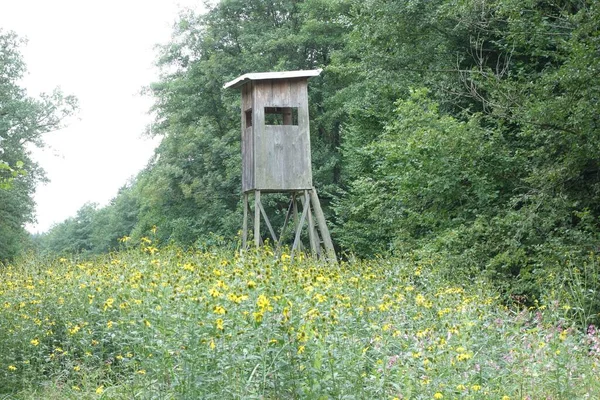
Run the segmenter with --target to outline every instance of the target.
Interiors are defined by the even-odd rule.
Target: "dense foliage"
[[[0,271],[0,397],[13,399],[182,398],[188,399],[259,398],[313,399],[328,398],[376,399],[592,399],[600,397],[600,335],[596,329],[580,330],[566,317],[569,309],[578,305],[567,299],[572,289],[562,288],[547,298],[548,305],[512,312],[499,302],[497,293],[485,279],[470,279],[462,275],[450,275],[437,258],[409,261],[390,258],[328,265],[283,254],[276,256],[269,250],[241,257],[221,250],[185,251],[176,247],[158,248],[150,235],[137,245],[126,239],[127,250],[86,260],[67,258],[47,260],[29,257]]]
[[[240,190],[239,93],[222,90],[223,83],[245,72],[258,71],[324,68],[322,76],[310,80],[311,128],[315,182],[320,191],[338,248],[365,257],[389,252],[426,258],[433,253],[443,254],[446,268],[486,274],[505,289],[506,298],[530,303],[542,296],[541,289],[572,278],[562,273],[566,266],[583,265],[598,249],[600,208],[600,142],[599,133],[600,5],[592,0],[563,0],[551,3],[528,0],[457,1],[441,0],[388,1],[329,0],[220,1],[205,14],[183,13],[170,42],[162,47],[159,64],[164,74],[146,89],[156,100],[153,112],[157,118],[148,133],[163,137],[154,159],[105,209],[87,205],[74,218],[54,228],[39,244],[46,251],[99,253],[117,246],[117,238],[125,235],[140,238],[156,225],[161,241],[192,245],[220,240],[233,241],[241,223]],[[598,318],[597,286],[590,285],[592,291],[585,307],[592,307],[591,321]],[[279,204],[274,200],[268,203],[274,214]]]
[[[28,236],[23,228],[25,224],[32,221],[34,217],[33,193],[37,182],[44,179],[43,170],[30,158],[28,146],[43,146],[43,134],[59,128],[63,119],[72,113],[76,105],[74,97],[64,96],[57,90],[50,94],[42,94],[39,99],[29,97],[24,89],[18,85],[25,72],[25,66],[18,48],[24,43],[13,32],[5,32],[0,29],[0,262],[10,259],[20,253],[27,242]]]

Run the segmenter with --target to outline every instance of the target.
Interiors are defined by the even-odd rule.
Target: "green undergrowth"
[[[175,247],[155,248],[149,239],[140,247],[86,261],[65,258],[47,261],[30,257],[0,270],[0,399],[56,398],[89,399],[173,398],[208,399],[327,399],[570,399],[599,398],[600,338],[592,325],[586,332],[565,317],[572,306],[553,299],[535,308],[515,310],[504,307],[496,290],[484,280],[446,275],[434,260],[412,261],[382,258],[369,261],[350,261],[333,265],[298,256],[293,260],[286,254],[276,256],[268,250],[241,256],[230,253],[186,251]]]

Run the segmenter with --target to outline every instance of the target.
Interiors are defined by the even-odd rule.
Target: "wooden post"
[[[296,233],[294,241],[291,252],[291,258],[293,259],[294,255],[294,251],[298,248],[298,244],[300,243],[300,239],[301,233],[303,227],[307,212],[309,211],[309,203],[305,202],[303,209],[303,211],[299,222],[296,229]]]
[[[318,256],[317,245],[315,235],[315,227],[312,214],[311,207],[311,200],[309,195],[308,190],[304,190],[304,196],[303,201],[306,207],[308,207],[308,215],[307,213],[308,221],[308,233],[311,250],[313,256]]]
[[[298,214],[298,210],[296,197],[296,193],[294,191],[293,196],[293,203],[294,219],[294,223],[297,228],[299,224]],[[303,247],[302,242],[299,242],[298,245],[298,250],[302,251],[303,249]]]
[[[327,227],[326,222],[318,197],[316,189],[313,187],[310,193],[312,199],[313,207],[317,221],[318,226],[322,237],[324,246],[329,259],[332,261],[337,261],[335,251],[331,237]]]
[[[244,192],[243,199],[243,218],[242,239],[242,251],[245,251],[247,248],[247,244],[248,212],[248,194]]]
[[[267,215],[261,202],[259,202],[260,210],[262,214],[266,224],[268,228],[272,238],[274,242],[274,244],[277,244],[278,240],[274,231],[269,220]]]
[[[256,189],[255,193],[254,226],[254,240],[256,248],[260,247],[261,242],[260,231],[260,191]]]
[[[276,247],[278,250],[281,246],[285,233],[286,228],[289,222],[291,216],[293,212],[294,196],[294,194],[292,194],[286,215],[280,234],[279,240]]]

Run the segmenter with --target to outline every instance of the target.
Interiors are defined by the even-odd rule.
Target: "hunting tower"
[[[307,84],[310,77],[318,76],[322,70],[255,73],[245,74],[225,84],[223,88],[241,88],[242,184],[244,214],[243,223],[243,245],[246,249],[249,203],[249,195],[254,194],[254,240],[257,247],[261,244],[260,228],[261,213],[275,243],[279,246],[289,222],[293,219],[295,231],[292,253],[301,247],[301,233],[306,220],[308,224],[308,237],[313,254],[335,259],[335,252],[315,188],[312,183],[309,116]],[[290,201],[286,217],[278,240],[260,199],[261,193],[290,193]],[[298,197],[303,205],[302,213],[299,217],[297,202]]]

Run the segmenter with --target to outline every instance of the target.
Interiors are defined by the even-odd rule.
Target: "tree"
[[[42,94],[37,99],[28,96],[23,88],[18,83],[25,72],[25,66],[18,48],[25,43],[13,33],[0,30],[0,239],[0,261],[6,261],[17,255],[27,237],[24,228],[25,223],[33,221],[34,203],[32,198],[36,183],[44,179],[43,171],[30,157],[27,146],[32,145],[43,147],[43,134],[61,128],[63,120],[76,110],[76,100],[70,96],[63,96],[61,92],[56,90],[50,94]]]

